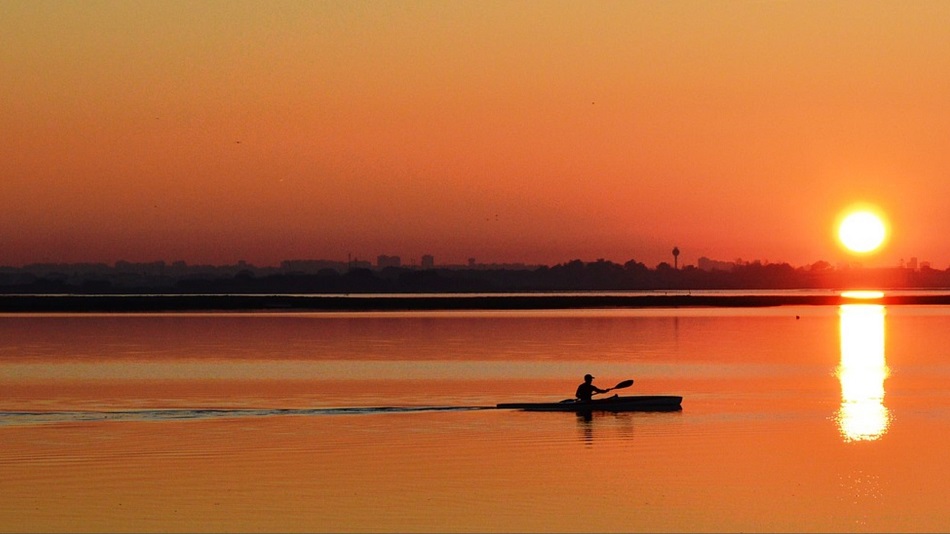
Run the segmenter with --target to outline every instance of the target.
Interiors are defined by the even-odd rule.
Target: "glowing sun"
[[[879,248],[887,236],[887,228],[881,217],[867,209],[852,212],[843,218],[838,228],[838,236],[842,244],[849,250],[856,253],[869,253]]]

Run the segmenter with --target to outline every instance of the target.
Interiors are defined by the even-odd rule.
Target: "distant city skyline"
[[[39,264],[22,268],[0,267],[0,292],[4,295],[156,295],[244,295],[384,293],[471,293],[577,291],[800,289],[839,291],[843,289],[950,289],[950,270],[929,269],[912,261],[900,267],[856,268],[852,265],[841,267],[822,261],[807,267],[794,267],[786,263],[765,263],[758,261],[721,262],[702,257],[699,266],[678,267],[664,262],[652,268],[634,260],[620,264],[602,259],[589,262],[574,260],[553,265],[495,264],[476,263],[475,257],[466,265],[402,266],[396,257],[381,255],[375,265],[367,261],[289,260],[276,267],[261,267],[245,262],[229,265],[190,265],[183,261],[142,263],[118,262],[113,266],[102,264]]]
[[[0,263],[0,268],[22,269],[32,266],[103,265],[111,267],[120,267],[124,265],[162,265],[170,267],[180,266],[239,267],[245,266],[263,269],[291,269],[295,266],[311,269],[323,266],[382,269],[387,267],[408,268],[470,267],[488,265],[514,267],[527,267],[552,266],[577,261],[588,263],[605,261],[622,265],[633,260],[652,269],[663,263],[681,269],[693,267],[705,270],[724,270],[736,265],[763,264],[785,264],[795,268],[807,268],[824,262],[833,268],[865,267],[859,259],[840,262],[821,260],[801,264],[758,258],[737,258],[729,259],[700,256],[694,261],[683,261],[681,251],[676,255],[670,254],[669,258],[653,263],[646,262],[634,257],[621,260],[606,258],[589,258],[573,257],[550,263],[533,263],[484,260],[471,256],[462,261],[441,261],[433,254],[421,254],[418,261],[414,257],[406,260],[402,256],[393,254],[378,254],[370,260],[350,255],[346,258],[309,258],[285,259],[273,264],[261,264],[242,259],[228,263],[189,262],[182,259],[171,260],[159,259],[144,261],[131,261],[127,260],[80,262],[33,262],[17,265]],[[930,261],[912,256],[908,258],[901,258],[891,265],[884,264],[866,265],[880,268],[897,267],[915,270],[926,268],[942,270],[950,268],[933,265]]]

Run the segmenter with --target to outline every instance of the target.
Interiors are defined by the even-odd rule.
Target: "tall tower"
[[[672,251],[672,254],[674,258],[674,269],[677,270],[678,268],[678,257],[680,253],[680,250],[675,245]]]

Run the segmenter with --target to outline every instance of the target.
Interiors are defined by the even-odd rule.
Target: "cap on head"
[[[595,378],[595,377],[590,374],[586,374],[584,377],[585,380],[591,380]]]

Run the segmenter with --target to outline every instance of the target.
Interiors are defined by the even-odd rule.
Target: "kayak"
[[[616,396],[588,401],[582,401],[575,399],[569,399],[558,402],[518,403],[505,403],[497,404],[497,408],[504,409],[514,409],[526,411],[571,412],[605,411],[612,412],[641,411],[672,411],[681,410],[682,396],[677,396]]]

